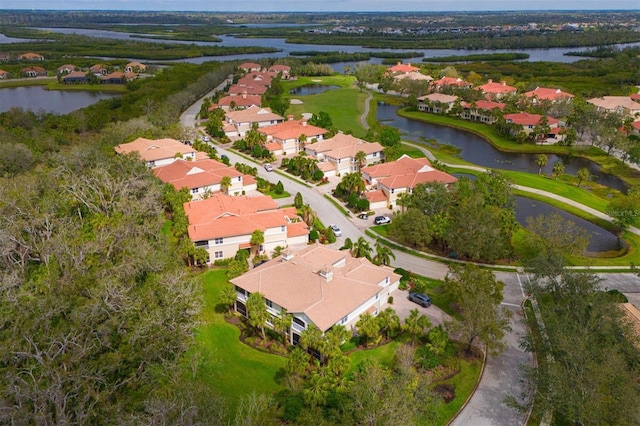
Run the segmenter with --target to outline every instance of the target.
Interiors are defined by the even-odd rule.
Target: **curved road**
[[[519,396],[523,390],[519,375],[519,365],[533,363],[533,356],[520,349],[519,342],[525,331],[522,321],[523,315],[520,305],[525,297],[523,286],[528,280],[527,276],[514,271],[496,272],[497,278],[505,283],[503,304],[514,313],[511,322],[512,330],[505,335],[506,348],[499,356],[488,356],[482,377],[476,390],[468,402],[451,424],[457,426],[483,426],[522,425],[526,423],[527,416],[505,405],[504,401],[507,396]],[[262,167],[258,167],[258,175],[271,181],[281,180],[290,193],[300,192],[306,202],[314,208],[318,215],[327,223],[334,223],[340,227],[343,232],[341,239],[349,238],[354,241],[363,236],[373,244],[373,240],[365,235],[362,228],[367,224],[356,218],[346,216],[325,198],[323,187],[310,186],[280,171],[266,172]],[[449,268],[440,262],[419,257],[400,251],[395,251],[394,266],[403,268],[423,276],[443,280]],[[601,274],[603,285],[610,289],[616,288],[624,293],[639,306],[640,300],[640,283],[636,275],[630,274]],[[202,100],[200,100],[181,115],[181,124],[188,128],[193,128]],[[518,187],[519,189],[530,190],[562,201],[580,208],[597,216],[610,219],[606,215],[562,197],[525,187]],[[232,162],[248,162],[248,160],[220,146],[215,146],[219,153],[227,155]],[[365,113],[367,113],[371,95],[367,98]],[[433,158],[428,151],[424,150],[427,155]],[[640,231],[634,228],[635,234]],[[218,87],[224,87],[225,82]]]

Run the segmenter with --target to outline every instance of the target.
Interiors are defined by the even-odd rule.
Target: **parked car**
[[[377,225],[383,224],[387,224],[391,222],[391,220],[389,217],[385,216],[376,216],[374,220],[374,223]]]
[[[432,302],[429,296],[426,295],[421,293],[415,292],[410,292],[408,298],[409,300],[422,306],[426,308],[427,307],[431,306]]]
[[[202,140],[205,142],[209,142],[210,141],[210,137],[208,136],[203,136]]]
[[[342,232],[340,228],[337,225],[333,224],[329,226],[332,229],[335,236],[338,237],[342,236]]]
[[[270,163],[266,163],[264,166],[265,170],[268,172],[272,172],[273,170],[273,168],[271,164]]]
[[[368,213],[364,212],[365,213],[360,213],[358,216],[358,218],[365,220],[367,220],[369,216],[368,217]]]

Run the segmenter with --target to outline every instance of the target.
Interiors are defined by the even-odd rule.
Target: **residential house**
[[[265,196],[252,197],[242,196],[231,196],[217,192],[209,198],[197,201],[192,201],[184,204],[184,210],[189,222],[188,231],[189,236],[196,246],[203,248],[209,253],[209,262],[234,257],[239,249],[252,249],[251,237],[255,230],[263,231],[264,243],[255,248],[257,253],[269,253],[279,246],[283,248],[294,245],[307,245],[309,230],[305,222],[298,217],[295,207],[279,208],[277,204],[271,197]]]
[[[124,72],[116,71],[105,75],[103,75],[99,77],[101,85],[102,84],[125,84],[127,80],[127,77]]]
[[[262,99],[261,95],[249,95],[245,92],[238,96],[225,96],[219,99],[217,103],[210,106],[209,111],[219,108],[225,111],[234,110],[245,109],[251,106],[256,106],[261,107]]]
[[[81,71],[72,71],[65,75],[61,78],[62,82],[66,84],[86,84],[90,82],[90,79],[87,72]]]
[[[447,185],[454,183],[457,179],[453,176],[433,168],[427,158],[414,158],[404,155],[397,160],[362,168],[360,172],[363,179],[373,191],[372,197],[369,201],[372,209],[384,207],[395,208],[398,198],[405,194],[412,192],[416,185],[433,182],[441,183]],[[384,195],[384,202],[380,201],[377,191],[381,191]],[[368,192],[364,195],[369,199]]]
[[[412,66],[411,63],[404,64],[401,62],[397,62],[397,64],[386,69],[386,73],[389,75],[393,75],[406,74],[414,72],[419,72],[420,68],[415,66]]]
[[[306,119],[294,120],[293,116],[289,116],[287,120],[271,126],[262,127],[259,131],[267,136],[267,148],[275,155],[287,155],[296,154],[304,149],[304,142],[310,142],[313,140],[323,140],[325,135],[328,131],[322,128],[308,124]]]
[[[232,126],[229,130],[225,130],[228,137],[242,137],[255,125],[260,128],[280,123],[285,120],[284,118],[274,113],[273,114],[269,108],[263,108],[256,106],[252,106],[243,110],[233,111],[228,111],[225,115],[225,119],[228,124]]]
[[[267,86],[259,85],[251,86],[235,84],[235,85],[230,86],[227,92],[229,96],[260,96],[264,94],[267,90]]]
[[[187,161],[182,159],[177,159],[169,164],[153,169],[153,174],[165,183],[170,183],[178,190],[184,188],[188,188],[193,200],[197,200],[215,193],[222,191],[221,185],[223,177],[230,177],[231,185],[226,189],[226,193],[230,195],[239,195],[257,189],[257,183],[255,177],[248,175],[243,175],[234,168],[212,159],[204,159],[191,161]]]
[[[446,113],[451,109],[458,98],[458,96],[442,94],[440,93],[432,93],[427,95],[419,97],[418,100],[418,108],[420,111],[436,113]]]
[[[269,72],[250,72],[238,80],[236,84],[240,86],[251,86],[255,87],[264,86],[268,87],[273,79],[277,75]]]
[[[374,265],[365,258],[354,258],[349,251],[341,251],[318,244],[314,244],[296,253],[289,251],[278,257],[231,280],[237,294],[235,306],[237,312],[247,315],[246,302],[251,293],[260,293],[265,299],[268,311],[273,318],[279,316],[284,308],[293,318],[289,339],[292,344],[297,344],[303,331],[313,324],[324,333],[336,325],[341,325],[354,334],[359,317],[366,313],[376,315],[386,307],[390,295],[399,285],[400,275],[394,273],[391,267]]]
[[[440,91],[445,88],[450,87],[461,89],[469,89],[473,87],[473,84],[464,80],[460,78],[450,77],[443,77],[438,80],[433,81],[432,86],[435,91]]]
[[[477,89],[482,91],[483,94],[489,99],[498,100],[504,97],[509,94],[514,94],[517,92],[517,88],[512,86],[507,85],[505,81],[498,83],[494,82],[490,79],[486,84],[478,86]]]
[[[129,62],[125,67],[124,72],[127,73],[133,73],[137,74],[146,71],[146,65],[139,62]]]
[[[76,70],[77,68],[79,68],[72,64],[66,64],[57,68],[56,73],[56,74],[60,75],[61,74],[68,74]]]
[[[42,77],[47,76],[47,72],[44,68],[36,66],[32,66],[34,67],[28,67],[24,68],[21,70],[21,74],[26,77]]]
[[[36,53],[30,52],[26,53],[25,53],[18,56],[18,60],[37,61],[44,61],[45,57],[41,55]]]
[[[587,102],[593,104],[598,111],[606,111],[618,113],[635,118],[640,118],[640,103],[635,101],[629,96],[604,96],[600,98],[594,98],[587,100]]]
[[[471,103],[467,102],[461,102],[462,111],[459,117],[474,121],[478,121],[489,124],[495,123],[497,119],[495,112],[504,110],[506,104],[487,100],[479,100]]]
[[[0,52],[0,62],[7,62],[11,60],[11,55],[10,53],[6,53]]]
[[[403,80],[419,81],[423,81],[429,83],[433,81],[433,77],[423,74],[418,71],[414,71],[416,72],[411,72],[403,74],[398,74],[393,76],[394,81],[399,82]]]
[[[0,69],[0,79],[6,79],[10,78],[10,76],[9,72]]]
[[[148,139],[140,137],[132,142],[121,144],[115,147],[115,151],[119,154],[137,153],[142,160],[150,167],[157,167],[170,164],[178,159],[193,160],[206,158],[205,154],[195,150],[192,146],[183,143],[174,139],[167,138],[155,140]]]
[[[631,133],[635,135],[640,136],[640,121],[634,121],[632,124],[632,126]]]
[[[269,67],[268,71],[277,75],[281,75],[282,80],[283,79],[289,79],[290,77],[291,67],[286,65],[279,64],[275,64],[270,67]]]
[[[90,72],[97,76],[105,75],[109,73],[108,67],[106,65],[102,64],[96,64],[92,66],[89,69]]]
[[[250,62],[246,62],[239,65],[238,68],[246,72],[259,71],[263,68],[260,64]]]
[[[318,166],[325,174],[325,176],[339,176],[344,173],[358,172],[360,165],[356,159],[357,154],[361,151],[365,153],[364,166],[384,161],[383,152],[384,148],[379,142],[368,142],[350,135],[342,133],[337,133],[334,137],[318,141],[314,143],[309,143],[305,144],[305,153],[319,161]]]
[[[541,87],[536,87],[536,89],[524,93],[523,95],[527,98],[533,103],[540,101],[558,102],[567,101],[571,101],[574,95],[564,92],[560,89],[547,88]]]
[[[543,116],[536,114],[532,114],[525,112],[510,114],[503,115],[506,122],[517,125],[516,134],[523,130],[528,135],[533,132],[536,127],[543,125]],[[546,124],[549,129],[548,133],[543,137],[546,139],[562,139],[562,135],[560,133],[559,120],[548,116],[546,119]]]

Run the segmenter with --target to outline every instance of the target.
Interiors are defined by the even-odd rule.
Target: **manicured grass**
[[[203,325],[196,331],[196,340],[203,348],[206,356],[199,374],[199,378],[210,384],[215,390],[227,399],[231,407],[235,407],[241,397],[252,392],[260,394],[273,394],[283,389],[276,381],[276,377],[285,364],[286,358],[257,351],[239,341],[239,330],[236,326],[226,323],[222,313],[215,312],[219,293],[227,282],[225,269],[214,269],[201,275],[205,303],[202,316]]]
[[[57,77],[47,77],[45,78],[29,78],[11,79],[3,81],[0,81],[0,88],[19,87],[25,86],[48,85],[57,81]]]
[[[278,199],[290,197],[292,195],[291,194],[285,191],[283,193],[279,194],[278,195],[275,191],[275,189],[264,194],[265,195],[267,195],[274,199]]]
[[[370,349],[353,351],[349,354],[350,364],[349,372],[354,372],[363,361],[375,359],[382,365],[390,368],[394,363],[395,354],[399,343],[398,341],[392,341],[392,342]]]
[[[368,94],[354,86],[355,76],[329,76],[327,77],[302,77],[294,81],[283,81],[282,85],[286,92],[293,88],[310,84],[337,85],[341,87],[340,89],[329,90],[323,93],[314,95],[286,95],[290,98],[300,99],[304,104],[299,105],[291,104],[287,110],[287,114],[293,114],[296,118],[305,112],[317,114],[322,111],[327,113],[331,117],[334,127],[344,132],[351,131],[355,137],[363,137],[367,131],[362,127],[360,118],[364,111],[364,102]]]
[[[455,398],[448,404],[442,404],[440,407],[437,424],[446,425],[461,408],[473,391],[478,381],[482,365],[482,360],[476,359],[471,361],[464,359],[460,359],[459,364],[460,372],[452,378],[436,383],[439,384],[452,384],[455,388]]]

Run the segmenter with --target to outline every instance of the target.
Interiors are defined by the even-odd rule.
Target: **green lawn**
[[[294,81],[281,81],[286,93],[293,88],[310,84],[337,85],[341,87],[340,89],[329,90],[323,93],[314,95],[286,95],[291,99],[299,99],[304,103],[300,105],[291,104],[287,110],[287,114],[293,114],[297,119],[305,112],[317,114],[322,111],[328,113],[332,120],[334,127],[342,131],[351,131],[355,137],[363,137],[367,131],[362,127],[360,119],[364,111],[364,102],[367,97],[367,93],[355,87],[355,76],[338,76],[310,77],[302,77]]]
[[[239,331],[237,327],[226,322],[222,313],[215,312],[219,293],[227,281],[225,269],[214,269],[201,275],[205,302],[202,318],[203,324],[196,332],[196,340],[203,348],[207,355],[199,372],[200,378],[211,384],[213,388],[227,399],[230,405],[234,407],[242,396],[252,392],[270,394],[280,391],[282,387],[276,383],[275,379],[279,371],[284,367],[285,361],[284,357],[268,354],[258,351],[244,344],[239,341]]]

